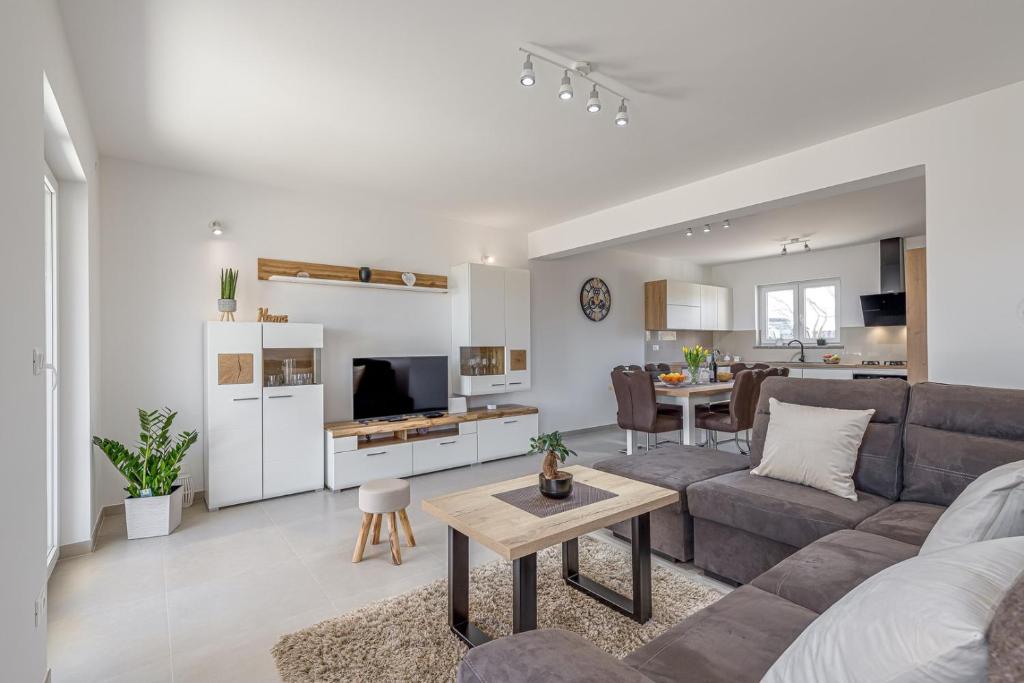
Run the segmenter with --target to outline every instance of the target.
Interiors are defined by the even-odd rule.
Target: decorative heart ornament
[[[404,282],[406,286],[413,286],[416,281],[416,277],[414,273],[408,272],[404,272],[401,276],[402,281]]]

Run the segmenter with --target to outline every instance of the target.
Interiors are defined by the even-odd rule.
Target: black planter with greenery
[[[542,495],[551,498],[565,498],[571,494],[573,478],[571,473],[558,471],[558,463],[564,463],[569,455],[577,456],[576,452],[569,449],[564,445],[560,432],[557,431],[539,435],[530,441],[530,454],[544,454],[542,471],[539,475],[539,490]]]

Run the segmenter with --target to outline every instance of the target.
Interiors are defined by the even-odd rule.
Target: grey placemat
[[[540,493],[537,484],[492,495],[501,500],[538,517],[545,517],[588,505],[617,496],[619,494],[574,481],[572,492],[568,497],[561,499],[547,498]]]

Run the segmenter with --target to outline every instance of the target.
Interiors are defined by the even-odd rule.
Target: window
[[[57,182],[47,168],[43,178],[44,283],[45,346],[43,350],[47,369],[46,388],[46,470],[47,514],[47,567],[51,572],[58,557],[59,533],[58,473],[59,469],[57,435],[58,431],[56,366],[57,348],[57,271],[58,258],[57,249]]]
[[[758,345],[781,345],[795,338],[807,343],[822,338],[829,344],[840,344],[840,307],[840,279],[826,279],[768,285],[762,285],[757,288],[758,298]]]

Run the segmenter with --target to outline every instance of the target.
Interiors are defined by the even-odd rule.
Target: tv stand
[[[499,405],[494,411],[476,407],[464,413],[442,414],[438,417],[419,415],[368,422],[354,420],[324,424],[326,486],[335,491],[359,485],[372,479],[385,478],[399,478],[523,454],[529,451],[529,440],[538,434],[538,408],[511,404]]]

